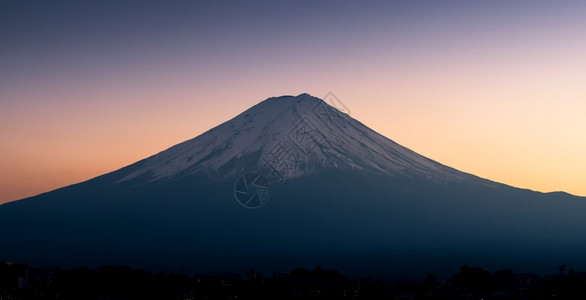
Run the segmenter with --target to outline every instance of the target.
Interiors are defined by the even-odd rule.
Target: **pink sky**
[[[84,17],[65,19],[61,10],[46,11],[44,7],[14,7],[1,33],[8,38],[8,45],[0,54],[0,204],[82,181],[117,169],[196,136],[269,97],[306,92],[321,98],[331,91],[350,109],[352,116],[383,135],[423,155],[460,170],[509,185],[541,191],[564,191],[586,197],[586,66],[585,5],[578,3],[555,6],[522,1],[514,5],[499,1],[479,7],[455,0],[451,6],[391,4],[318,6],[307,3],[269,7],[268,14],[244,7],[238,15],[215,6],[161,10],[145,7],[145,12],[127,22],[124,8],[105,7],[102,12],[80,7],[69,8]],[[104,29],[97,25],[116,8],[116,12]],[[27,18],[37,20],[37,27],[25,23]]]

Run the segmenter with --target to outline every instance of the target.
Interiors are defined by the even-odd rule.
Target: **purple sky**
[[[351,109],[352,116],[378,132],[419,153],[466,172],[511,185],[542,191],[562,190],[586,196],[586,83],[586,17],[585,1],[389,1],[360,3],[347,1],[165,1],[4,1],[0,2],[0,204],[82,181],[134,162],[201,133],[269,97],[306,92],[321,98],[331,91]]]

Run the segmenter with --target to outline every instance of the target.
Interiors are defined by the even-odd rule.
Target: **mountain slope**
[[[561,193],[545,194],[517,189],[463,173],[428,159],[389,140],[316,98],[303,94],[268,99],[201,135],[127,167],[82,183],[0,206],[0,259],[23,261],[44,265],[68,265],[129,264],[142,267],[176,271],[181,265],[188,270],[243,270],[253,267],[270,272],[321,264],[357,274],[425,275],[431,272],[452,274],[462,263],[479,264],[488,267],[513,267],[528,271],[552,271],[562,262],[582,269],[586,268],[586,242],[581,238],[586,226],[586,199]]]
[[[310,174],[323,167],[331,167],[341,169],[352,169],[396,176],[423,176],[439,180],[472,180],[472,176],[462,173],[421,156],[414,152],[395,143],[327,104],[322,100],[303,93],[297,97],[289,96],[268,99],[251,108],[234,118],[193,139],[175,146],[143,161],[132,170],[121,182],[146,174],[153,181],[180,175],[187,175],[201,172],[223,178],[240,174],[246,168],[257,169],[261,166],[272,163],[282,175],[291,178]],[[225,167],[230,163],[239,160],[244,160],[236,167]],[[276,159],[285,160],[288,164],[279,161],[275,163]]]

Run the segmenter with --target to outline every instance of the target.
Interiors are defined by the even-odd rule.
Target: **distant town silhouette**
[[[212,272],[189,274],[155,273],[142,269],[133,269],[127,266],[103,266],[96,268],[51,269],[33,268],[25,264],[0,262],[0,299],[190,299],[410,299],[570,299],[586,299],[586,272],[577,272],[570,267],[567,271],[565,265],[560,265],[558,274],[546,276],[530,273],[516,273],[509,268],[490,272],[479,267],[462,266],[453,276],[442,281],[432,274],[418,280],[400,281],[386,281],[368,276],[364,278],[350,278],[340,273],[337,269],[329,270],[323,269],[318,265],[312,270],[302,268],[270,274],[263,274],[253,269],[243,273],[227,272]]]

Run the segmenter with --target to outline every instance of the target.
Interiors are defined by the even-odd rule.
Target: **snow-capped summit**
[[[394,176],[421,176],[438,180],[472,178],[473,176],[465,174],[426,158],[400,145],[377,133],[356,120],[320,99],[307,94],[301,94],[297,96],[285,96],[266,99],[235,117],[195,138],[179,144],[138,163],[120,182],[142,176],[148,176],[149,181],[158,180],[176,176],[183,176],[199,172],[222,178],[239,174],[248,171],[270,170],[274,180],[297,177],[310,174],[322,168],[358,169],[364,171],[388,174]]]

